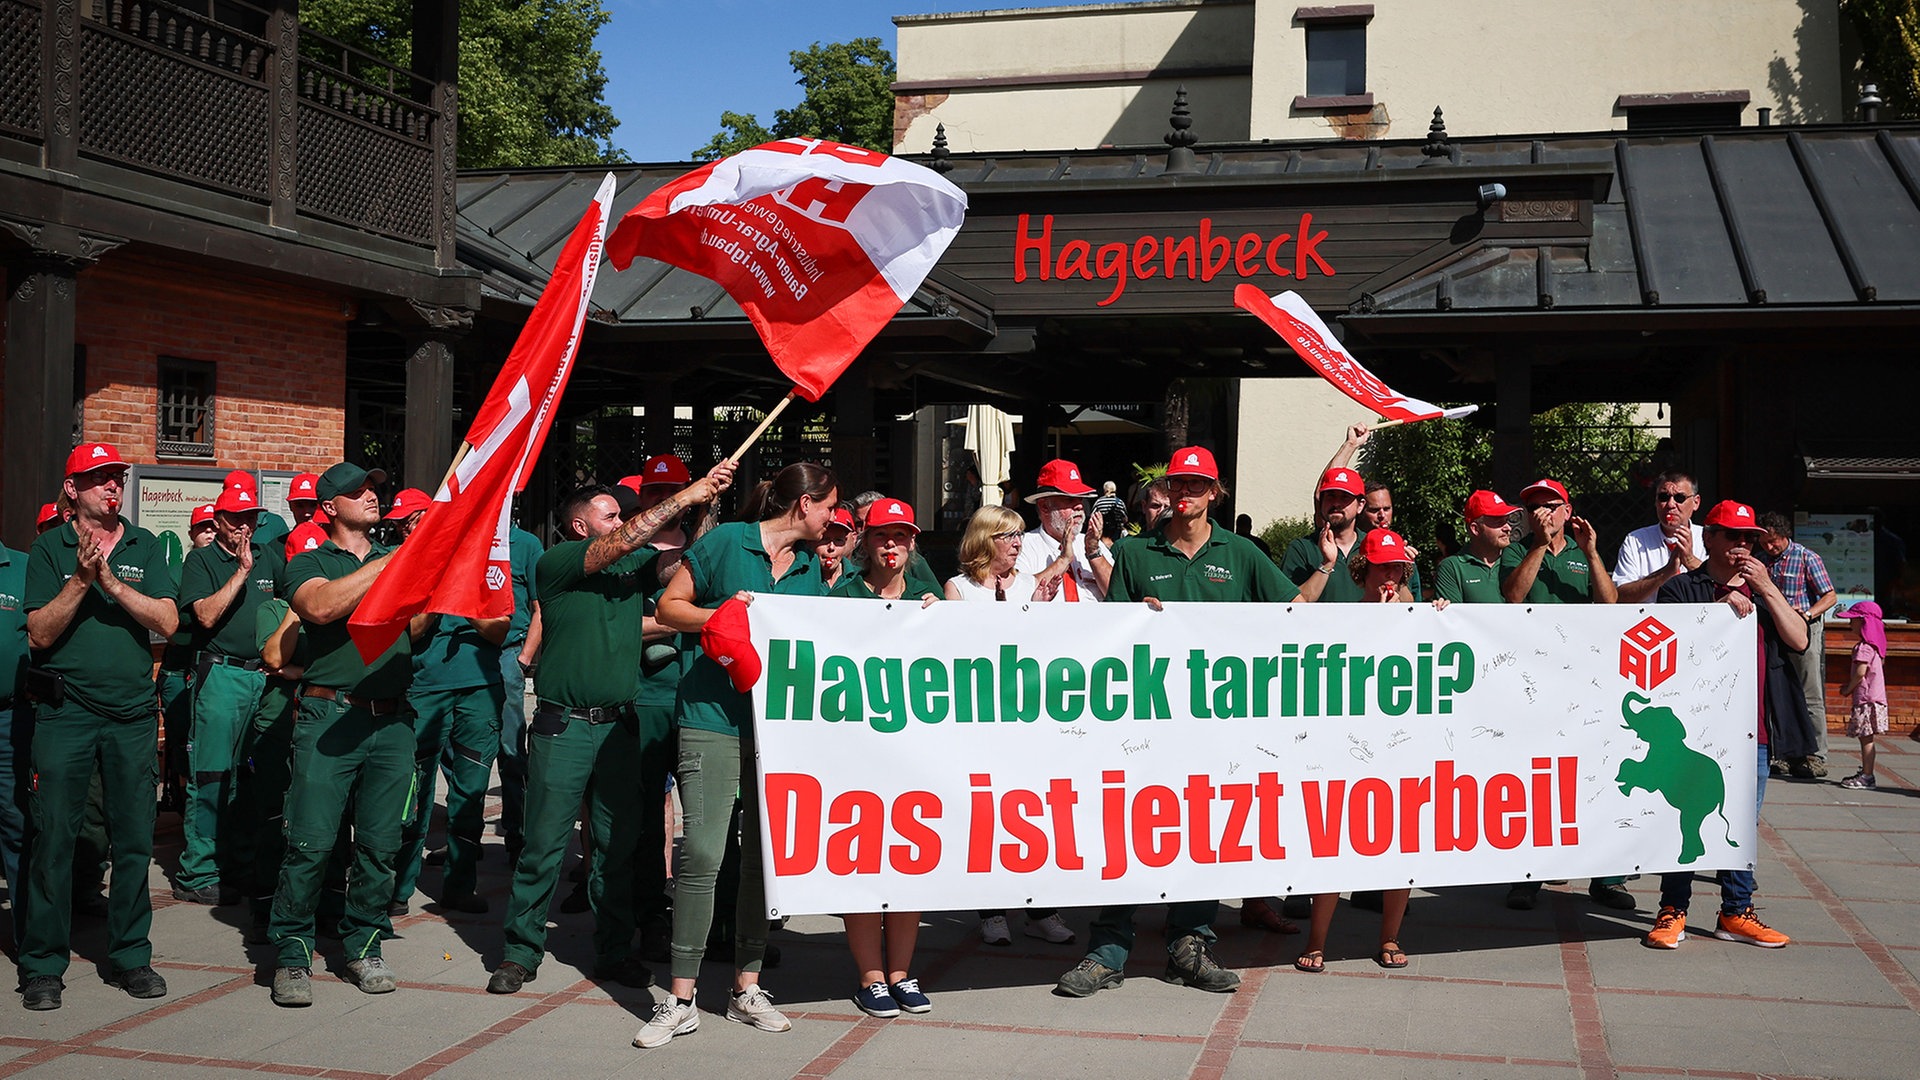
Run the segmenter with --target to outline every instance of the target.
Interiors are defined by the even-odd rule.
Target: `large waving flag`
[[[528,473],[538,455],[571,372],[599,266],[615,185],[615,177],[608,173],[583,218],[562,249],[553,272],[467,434],[465,451],[438,491],[426,513],[351,616],[348,629],[361,655],[370,662],[393,644],[412,616],[428,611],[479,618],[498,618],[511,614],[509,518],[512,495],[524,488]]]
[[[931,169],[881,153],[819,139],[788,139],[761,145],[699,168],[658,189],[625,215],[606,244],[609,261],[621,271],[643,255],[713,279],[739,304],[759,334],[774,362],[808,401],[816,401],[921,284],[959,230],[967,207],[966,194]]]
[[[1306,301],[1295,292],[1285,291],[1270,298],[1253,285],[1241,284],[1234,292],[1235,305],[1254,314],[1281,336],[1312,369],[1353,400],[1392,422],[1403,423],[1440,418],[1457,419],[1477,411],[1477,404],[1448,409],[1397,393],[1377,378],[1346,350]]]

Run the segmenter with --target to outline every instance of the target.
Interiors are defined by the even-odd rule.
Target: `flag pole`
[[[797,389],[791,391],[775,406],[765,416],[759,424],[734,452],[725,459],[737,463],[744,454],[795,399],[798,393]]]
[[[436,493],[445,487],[448,482],[453,476],[464,459],[473,449],[472,445],[466,441],[462,441],[452,461],[448,467],[439,486],[435,489]]]

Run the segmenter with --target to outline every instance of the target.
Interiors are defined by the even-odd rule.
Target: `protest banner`
[[[883,603],[757,595],[748,611],[763,670],[753,689],[768,903],[772,914],[1074,906],[1749,867],[1755,862],[1757,731],[1756,624],[1722,605],[1639,607],[1177,604],[1013,605]]]

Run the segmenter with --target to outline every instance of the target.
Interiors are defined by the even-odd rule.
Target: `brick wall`
[[[85,438],[114,444],[130,462],[156,462],[157,362],[162,355],[215,364],[214,462],[180,459],[184,463],[280,470],[309,470],[341,459],[344,442],[346,312],[340,296],[131,255],[110,258],[79,276],[77,337],[86,352]]]

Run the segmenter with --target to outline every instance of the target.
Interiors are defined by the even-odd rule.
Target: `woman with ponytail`
[[[679,735],[677,778],[683,806],[682,870],[676,879],[671,958],[671,993],[636,1036],[635,1045],[652,1049],[699,1028],[695,986],[713,917],[713,899],[735,801],[743,795],[740,879],[736,908],[735,979],[726,1019],[776,1033],[792,1027],[758,983],[767,945],[753,725],[749,697],[737,691],[722,668],[703,653],[694,659],[681,683],[676,712]],[[837,500],[837,483],[829,468],[796,462],[756,487],[745,502],[743,520],[717,526],[692,545],[657,603],[656,619],[671,630],[698,635],[716,608],[732,597],[749,603],[753,592],[801,595],[826,594],[814,548],[830,523]]]

